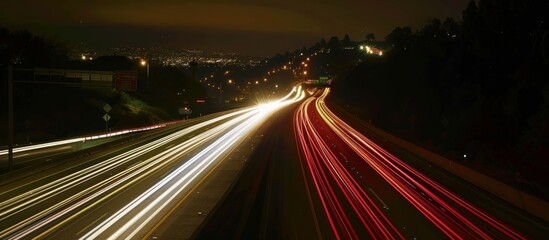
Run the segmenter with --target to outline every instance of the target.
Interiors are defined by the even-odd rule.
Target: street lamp
[[[143,59],[141,59],[141,63],[140,61],[141,66],[146,66],[147,74],[147,78],[149,78],[150,67],[149,62]]]

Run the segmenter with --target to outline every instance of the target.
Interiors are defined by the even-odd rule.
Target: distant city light
[[[147,63],[143,58],[140,63],[142,65],[140,66],[145,66]]]

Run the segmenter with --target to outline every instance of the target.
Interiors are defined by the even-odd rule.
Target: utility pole
[[[8,119],[8,171],[11,172],[13,163],[13,72],[12,65],[8,65]]]

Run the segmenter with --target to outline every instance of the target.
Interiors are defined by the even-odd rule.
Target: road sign
[[[111,118],[109,114],[108,116],[107,112],[103,117],[103,118],[106,122],[110,120]]]
[[[120,91],[137,91],[137,71],[116,71],[115,76],[115,88]]]
[[[106,104],[103,108],[106,113],[107,111],[107,113],[113,108],[108,104]]]

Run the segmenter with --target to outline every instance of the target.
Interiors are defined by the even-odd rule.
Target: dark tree
[[[375,41],[375,37],[374,33],[368,33],[366,36],[366,41],[370,42],[371,43]]]
[[[396,27],[390,34],[386,36],[385,41],[389,44],[397,51],[402,51],[407,49],[410,45],[412,41],[412,31],[410,27]]]
[[[348,34],[345,34],[343,39],[342,41],[342,45],[345,46],[350,46],[351,44],[351,40]]]

